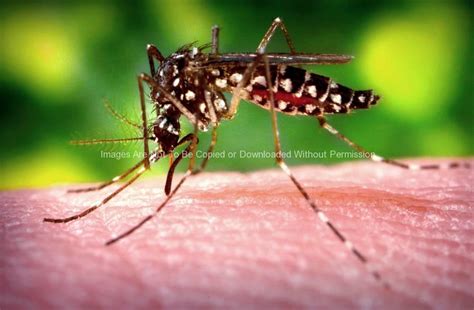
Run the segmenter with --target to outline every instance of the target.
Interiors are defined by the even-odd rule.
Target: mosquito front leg
[[[319,115],[318,119],[320,126],[338,138],[346,143],[352,148],[360,153],[364,153],[367,157],[376,162],[380,162],[410,170],[418,170],[441,169],[448,169],[457,168],[461,167],[470,168],[470,163],[462,163],[454,162],[442,165],[434,164],[423,165],[415,164],[408,164],[400,162],[395,160],[389,159],[384,158],[372,152],[370,153],[362,147],[352,141],[348,138],[342,134],[336,129],[329,124],[324,117],[320,116]]]
[[[139,92],[142,123],[143,140],[144,144],[144,158],[145,160],[144,165],[145,169],[149,169],[150,165],[150,163],[148,159],[149,157],[148,133],[147,116],[146,111],[145,98],[143,86],[143,82],[148,82],[148,80],[144,79],[144,75],[142,74],[137,77],[138,81]]]
[[[131,179],[130,179],[113,192],[96,204],[80,213],[66,218],[44,218],[44,222],[61,223],[66,223],[83,217],[89,214],[104,205],[110,200],[130,185],[140,177],[147,169],[143,165]],[[154,152],[150,156],[149,161],[154,162],[160,158],[160,155]],[[126,171],[126,174],[131,172]]]
[[[297,179],[294,176],[282,157],[282,153],[276,112],[274,105],[274,95],[268,59],[264,53],[263,55],[263,50],[260,50],[265,67],[268,95],[270,102],[270,109],[269,109],[271,116],[272,126],[276,156],[276,162],[280,167],[288,176],[321,221],[323,222],[357,259],[367,267],[374,278],[378,281],[382,281],[381,277],[378,271],[371,269],[366,257],[353,245],[353,243],[346,238],[339,229],[334,226],[327,216],[312,200],[307,192]],[[382,282],[387,289],[390,286],[386,283]]]
[[[155,70],[154,59],[158,60],[160,63],[161,64],[164,59],[165,59],[160,52],[156,46],[151,44],[148,44],[147,47],[147,52],[150,69],[150,72],[152,76],[155,76],[156,72]]]
[[[138,77],[143,81],[144,81],[153,87],[158,90],[158,92],[169,100],[192,124],[198,124],[199,122],[196,116],[191,112],[178,100],[158,83],[150,76],[144,73],[143,73]]]
[[[180,188],[188,177],[192,175],[192,172],[194,168],[194,162],[195,164],[194,158],[195,150],[198,142],[197,135],[198,131],[198,127],[197,123],[193,125],[195,127],[193,136],[189,146],[185,148],[191,152],[191,157],[189,162],[187,171],[181,179],[176,186],[165,199],[155,211],[154,213],[146,217],[141,221],[137,224],[125,232],[114,238],[106,242],[106,245],[110,245],[126,237],[131,234],[153,218],[166,206],[169,201],[176,193]]]

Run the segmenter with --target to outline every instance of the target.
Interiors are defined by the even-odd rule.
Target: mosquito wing
[[[302,65],[305,64],[342,64],[350,62],[354,57],[349,55],[331,54],[316,54],[298,53],[294,54],[284,53],[268,53],[267,56],[270,64]],[[205,65],[234,65],[245,64],[253,62],[258,55],[255,53],[227,53],[225,54],[209,55]]]

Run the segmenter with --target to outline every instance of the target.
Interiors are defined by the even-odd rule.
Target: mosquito
[[[358,260],[366,266],[373,277],[387,287],[387,282],[383,281],[379,272],[369,266],[367,259],[314,202],[301,184],[294,176],[283,159],[276,112],[292,115],[304,115],[316,118],[320,126],[357,151],[366,154],[372,160],[411,170],[467,167],[468,164],[453,163],[446,165],[429,165],[407,164],[370,153],[345,136],[327,122],[325,114],[346,114],[359,109],[368,109],[379,101],[380,97],[371,90],[354,90],[335,82],[331,78],[312,73],[301,68],[300,65],[329,64],[343,64],[352,61],[353,56],[333,54],[312,54],[296,52],[286,26],[280,18],[275,18],[266,32],[254,53],[219,53],[219,26],[212,27],[210,44],[198,47],[193,44],[185,45],[169,56],[165,58],[155,45],[147,45],[150,74],[142,73],[137,78],[140,98],[141,124],[132,123],[113,111],[114,115],[140,130],[142,134],[140,138],[91,140],[83,143],[97,143],[142,140],[144,145],[144,158],[128,170],[107,182],[95,186],[71,191],[76,192],[97,191],[135,174],[101,201],[80,213],[64,218],[45,218],[44,222],[65,223],[82,218],[101,207],[135,181],[149,169],[150,165],[167,156],[171,159],[164,190],[167,196],[156,210],[134,226],[105,244],[110,245],[131,234],[156,216],[167,204],[188,178],[204,170],[210,157],[206,155],[200,164],[196,167],[194,153],[199,142],[197,133],[211,129],[212,138],[207,150],[208,155],[212,153],[217,140],[217,130],[221,121],[232,119],[237,112],[240,101],[245,100],[268,110],[271,117],[276,163],[288,176],[316,215]],[[267,53],[266,49],[277,28],[281,30],[291,53]],[[172,190],[172,183],[175,169],[186,154],[190,154],[187,171]],[[156,112],[156,118],[149,126],[146,111],[144,85],[149,85],[151,101]],[[194,126],[194,132],[182,136],[180,121],[182,116]],[[185,148],[175,159],[172,152],[178,147],[186,144]],[[156,143],[156,147],[150,152],[149,141]],[[226,100],[224,93],[231,93],[230,104]],[[204,52],[210,48],[210,53]]]

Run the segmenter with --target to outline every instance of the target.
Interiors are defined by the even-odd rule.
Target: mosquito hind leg
[[[296,53],[294,46],[288,31],[284,23],[281,19],[282,18],[276,17],[278,18],[275,18],[267,31],[264,35],[259,45],[258,46],[257,51],[263,48],[265,50],[275,32],[278,28],[282,31],[285,37],[286,42],[289,48],[291,53],[294,54]]]
[[[382,162],[390,165],[395,166],[409,170],[427,170],[448,169],[459,168],[461,167],[470,168],[470,163],[462,163],[454,162],[443,165],[435,164],[420,165],[418,164],[408,164],[398,161],[390,159],[384,158],[374,153],[369,152],[362,147],[352,141],[329,124],[326,119],[322,116],[318,116],[318,119],[320,126],[347,144],[352,148],[357,151],[366,155],[366,157],[376,162]]]
[[[371,268],[366,257],[355,247],[351,241],[347,239],[343,233],[333,224],[327,216],[314,202],[310,197],[308,193],[298,180],[294,176],[282,156],[282,152],[279,134],[276,111],[274,104],[274,95],[269,64],[268,59],[264,53],[263,55],[263,50],[260,50],[264,64],[267,83],[268,95],[270,102],[270,108],[269,110],[271,115],[272,127],[276,157],[276,162],[280,167],[288,176],[309,205],[318,217],[320,221],[324,223],[355,257],[363,264],[367,267],[374,279],[381,282],[388,289],[389,285],[383,281],[379,272]]]

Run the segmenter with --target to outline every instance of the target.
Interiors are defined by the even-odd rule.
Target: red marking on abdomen
[[[277,101],[280,100],[290,103],[295,106],[301,106],[309,104],[313,104],[318,101],[317,100],[317,99],[310,97],[305,96],[297,97],[293,95],[295,94],[280,91],[275,93],[274,94],[274,98],[275,102],[279,102]],[[255,89],[250,92],[251,98],[253,98],[253,95],[257,95],[263,98],[264,99],[268,99],[269,101],[268,95],[268,91],[266,90]]]

